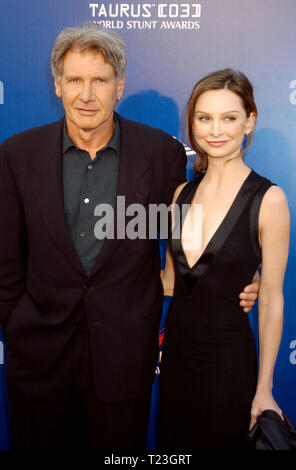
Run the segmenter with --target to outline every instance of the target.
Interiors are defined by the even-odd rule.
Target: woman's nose
[[[211,128],[211,131],[212,135],[217,136],[222,134],[223,132],[222,124],[221,124],[220,120],[216,119],[218,120],[213,120]]]

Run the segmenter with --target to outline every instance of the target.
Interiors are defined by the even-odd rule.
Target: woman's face
[[[193,127],[193,131],[196,142],[201,149],[210,157],[214,158],[227,159],[235,157],[240,154],[242,143],[245,135],[250,134],[257,118],[253,112],[247,117],[241,98],[233,92],[227,89],[220,89],[206,91],[200,95],[196,102],[194,114]]]

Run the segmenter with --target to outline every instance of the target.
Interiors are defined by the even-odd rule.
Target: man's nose
[[[88,102],[92,100],[94,96],[93,93],[93,88],[91,83],[87,82],[83,84],[83,87],[80,94],[80,99],[85,102]]]

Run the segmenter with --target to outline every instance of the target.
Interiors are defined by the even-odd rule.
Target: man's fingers
[[[243,300],[248,301],[254,302],[256,300],[257,296],[257,294],[255,293],[246,293],[244,292],[239,294],[239,298]]]
[[[241,307],[250,308],[254,305],[255,302],[253,301],[240,301],[240,305]]]
[[[254,275],[252,281],[253,282],[259,282],[260,280],[260,278],[258,270],[257,270]]]
[[[255,302],[256,296],[255,294],[251,294],[254,296],[253,300],[240,300],[240,306],[243,307],[243,311],[247,313],[250,311],[253,306]]]
[[[244,289],[244,293],[254,293],[258,294],[259,288],[259,282],[255,282],[251,284],[246,286]]]
[[[240,301],[240,305],[243,309],[244,312],[247,313],[250,311],[254,304],[258,296],[259,284],[260,283],[256,282],[245,286],[244,291],[239,294]]]

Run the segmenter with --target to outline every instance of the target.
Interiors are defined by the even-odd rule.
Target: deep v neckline
[[[230,206],[222,220],[213,234],[207,243],[204,249],[201,254],[191,267],[190,266],[185,252],[183,246],[182,239],[182,235],[183,227],[185,220],[185,216],[182,222],[182,225],[180,235],[180,247],[187,266],[188,271],[193,271],[198,265],[200,261],[207,256],[207,252],[208,252],[212,245],[219,236],[221,230],[227,223],[231,216],[231,214],[236,205],[245,186],[250,178],[251,174],[254,173],[252,169],[244,180],[236,194]],[[204,175],[202,175],[198,181],[190,203],[190,208],[195,195],[199,185],[203,179]]]
[[[215,265],[215,260],[219,259],[219,255],[224,245],[232,234],[237,224],[244,215],[247,208],[252,202],[260,187],[269,181],[259,176],[254,170],[251,170],[238,191],[232,203],[220,224],[206,246],[201,255],[191,268],[190,267],[182,247],[181,238],[183,223],[186,216],[181,209],[188,209],[192,201],[198,187],[203,177],[203,175],[185,185],[181,191],[176,201],[175,206],[179,208],[176,212],[175,222],[175,226],[169,239],[169,247],[173,258],[176,276],[176,286],[179,278],[186,293],[187,298],[191,298],[203,284],[203,281]],[[258,224],[258,220],[253,222],[251,229],[255,238]],[[176,227],[176,232],[174,233]]]

